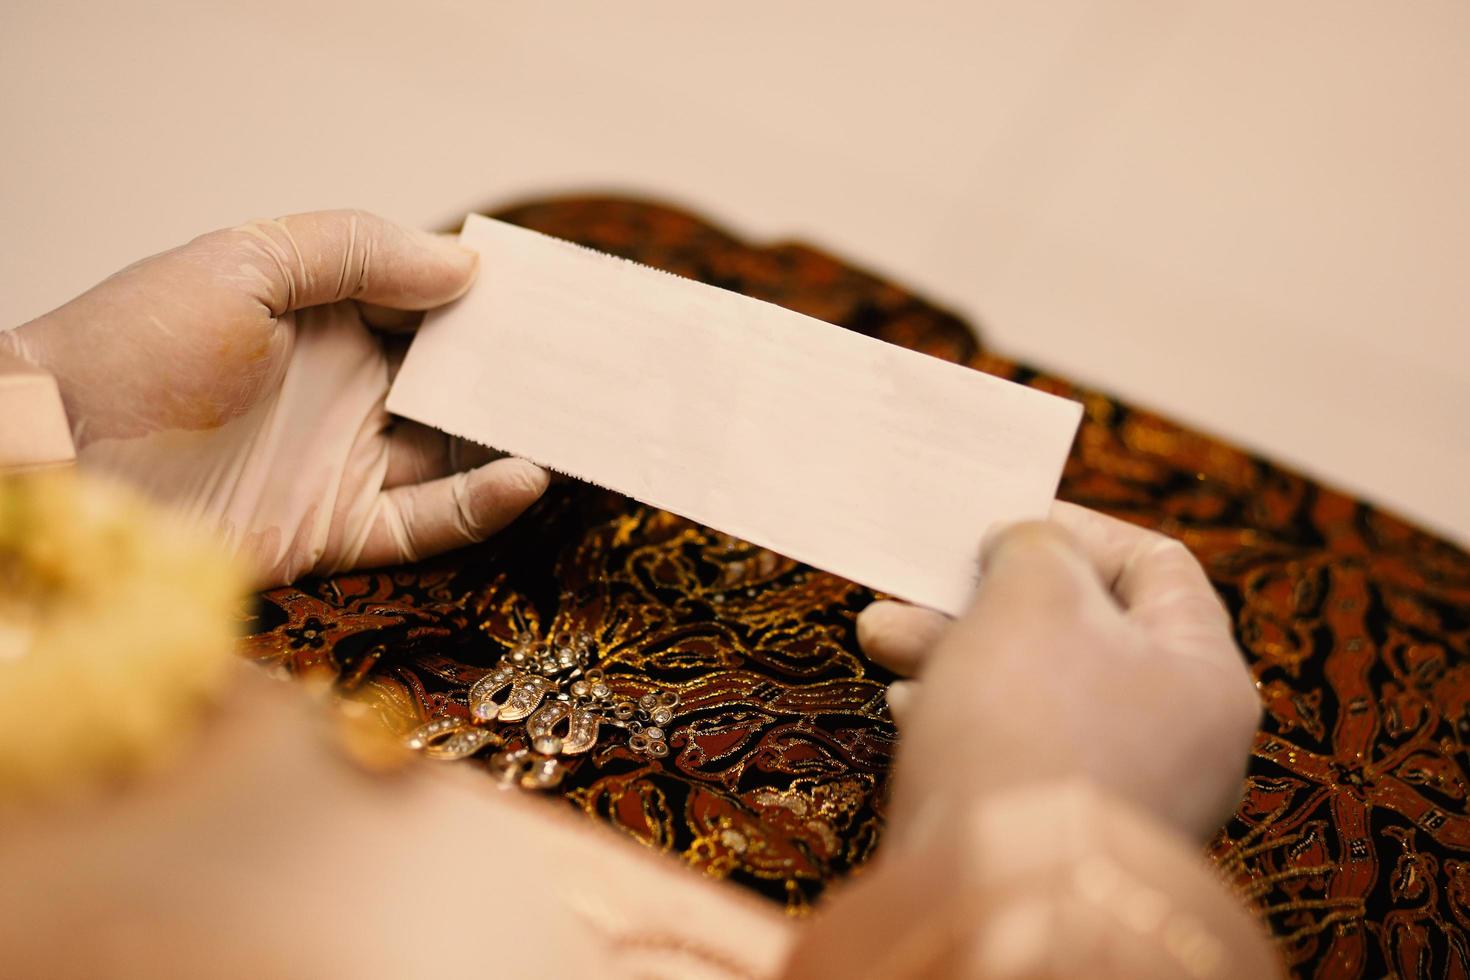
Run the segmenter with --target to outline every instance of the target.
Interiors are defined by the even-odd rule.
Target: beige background
[[[133,258],[252,216],[355,205],[425,226],[445,223],[469,207],[544,191],[601,188],[671,197],[757,238],[800,236],[909,283],[984,323],[993,343],[1287,460],[1469,541],[1470,261],[1470,5],[1461,0],[1234,0],[1228,3],[1123,0],[986,3],[752,2],[455,2],[8,2],[0,6],[0,325],[36,316]]]

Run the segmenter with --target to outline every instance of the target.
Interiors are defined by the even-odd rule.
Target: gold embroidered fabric
[[[1242,807],[1209,852],[1277,935],[1294,974],[1335,978],[1470,975],[1470,819],[1466,805],[1470,707],[1470,556],[1370,506],[1144,411],[985,352],[963,322],[906,291],[801,245],[749,246],[688,214],[638,201],[574,197],[514,207],[495,216],[783,305],[834,323],[1082,401],[1087,413],[1063,481],[1061,497],[1179,536],[1198,555],[1236,617],[1238,637],[1259,679],[1267,710]],[[860,656],[853,617],[873,596],[860,587],[594,487],[558,484],[535,509],[486,545],[417,566],[311,581],[263,594],[246,653],[295,673],[325,668],[373,703],[402,734],[441,718],[453,730],[470,729],[470,688],[513,650],[585,644],[610,690],[609,705],[668,689],[680,697],[662,757],[630,746],[627,731],[603,725],[591,750],[569,757],[556,789],[566,803],[711,876],[731,879],[800,912],[831,882],[863,866],[882,836],[885,777],[896,738],[882,696],[889,676]],[[488,740],[462,763],[507,775],[493,760],[508,748]]]

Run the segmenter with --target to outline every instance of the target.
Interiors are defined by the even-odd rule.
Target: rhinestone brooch
[[[626,744],[636,755],[659,759],[669,754],[668,732],[680,700],[677,691],[655,688],[633,674],[610,677],[592,664],[594,644],[588,633],[559,634],[553,643],[526,636],[468,690],[469,717],[443,716],[423,724],[406,737],[407,746],[435,759],[452,760],[467,758],[490,746],[498,750],[488,761],[489,768],[503,784],[532,789],[552,789],[559,785],[568,770],[563,758],[586,754],[598,744],[605,728],[617,728],[626,734]]]

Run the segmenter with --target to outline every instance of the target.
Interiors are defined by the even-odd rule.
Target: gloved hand
[[[515,518],[544,492],[548,474],[527,461],[507,458],[455,475],[450,442],[438,432],[391,420],[383,406],[390,379],[390,356],[370,325],[400,330],[413,324],[411,314],[449,302],[469,289],[478,257],[446,238],[401,228],[370,214],[346,211],[305,214],[218,231],[128,267],[57,310],[0,336],[0,344],[56,376],[82,468],[106,472],[164,502],[214,522],[254,569],[258,587],[287,583],[306,574],[409,561],[485,538]]]
[[[1239,803],[1245,766],[1260,714],[1259,696],[1232,637],[1229,617],[1198,563],[1182,543],[1073,505],[1058,503],[1050,521],[1017,525],[990,538],[983,549],[981,582],[970,610],[953,622],[938,613],[889,601],[872,604],[857,619],[859,641],[871,658],[918,681],[900,681],[890,692],[890,704],[903,733],[896,773],[893,825],[897,832],[927,796],[965,794],[977,799],[1025,784],[1083,777],[1200,841],[1216,831]]]

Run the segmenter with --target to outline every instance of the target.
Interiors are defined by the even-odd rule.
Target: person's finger
[[[1141,543],[1131,554],[1115,586],[1115,592],[1135,618],[1144,619],[1174,613],[1190,616],[1223,628],[1228,628],[1229,620],[1223,603],[1198,561],[1183,543],[1171,538],[1162,537],[1147,543]]]
[[[424,482],[479,467],[496,459],[504,458],[505,454],[407,419],[396,419],[388,435],[388,466],[383,483],[384,489]]]
[[[916,695],[918,682],[914,681],[897,681],[890,684],[886,691],[886,698],[891,716],[896,727],[903,728],[907,721],[909,710]]]
[[[503,458],[473,470],[418,484],[383,490],[376,499],[368,533],[354,565],[368,567],[413,561],[482,540],[507,525],[540,497],[548,485],[548,473],[535,465],[519,458]]]
[[[223,234],[242,244],[244,261],[255,266],[260,299],[275,317],[297,309],[351,299],[395,309],[422,310],[448,303],[463,294],[473,282],[479,255],[444,236],[405,228],[363,211],[331,211],[294,215],[270,221],[253,221]]]
[[[1179,583],[1197,591],[1202,589],[1214,594],[1207,577],[1193,556],[1181,542],[1162,534],[1074,504],[1058,501],[1052,506],[1051,519],[1068,530],[1095,565],[1104,581],[1125,607],[1132,608],[1137,602],[1150,599],[1160,586],[1177,576]]]
[[[1222,601],[1197,560],[1180,541],[1074,505],[1057,502],[1051,516],[1077,539],[1130,619],[1139,624],[1174,650],[1217,656],[1236,656],[1229,617]]]
[[[1157,540],[1166,540],[1163,535],[1081,506],[1057,500],[1050,511],[1050,519],[1065,528],[1096,567],[1100,576],[1110,591],[1115,591],[1118,584],[1135,552]]]
[[[891,600],[879,600],[868,605],[858,616],[856,622],[857,639],[864,652],[873,660],[897,674],[908,676],[916,673],[928,653],[952,622],[951,618],[939,612]]]
[[[385,489],[422,483],[450,475],[457,470],[452,466],[451,439],[446,433],[407,419],[396,419],[388,435],[388,467],[382,484]]]
[[[1093,565],[1068,533],[1055,523],[1036,521],[1013,525],[988,534],[982,552],[980,582],[971,605],[939,642],[931,660],[1006,643],[1044,644],[1053,641],[1056,630],[1071,630],[1079,623],[1098,624],[1120,616],[1116,605],[1108,595]]]
[[[1057,524],[1041,521],[1027,521],[996,529],[987,535],[982,545],[980,582],[975,602],[1028,612],[1045,612],[1076,608],[1093,600],[1104,586],[1097,569],[1072,535]]]
[[[1180,656],[1194,657],[1231,670],[1238,670],[1242,655],[1235,641],[1232,621],[1222,601],[1193,555],[1179,542],[1166,539],[1141,552],[1132,560],[1119,586],[1119,592],[1128,606],[1127,616],[1165,648]]]

